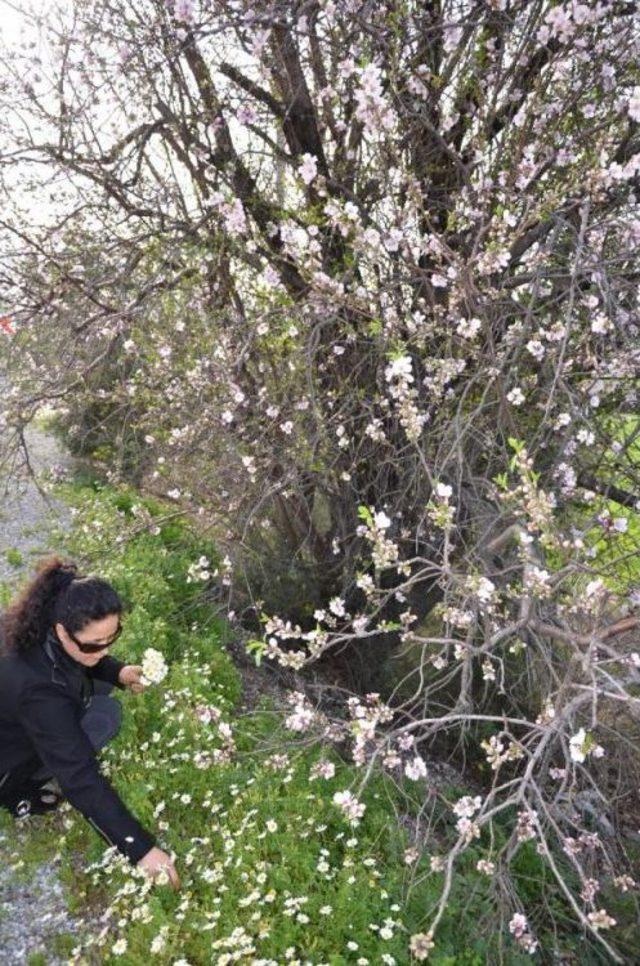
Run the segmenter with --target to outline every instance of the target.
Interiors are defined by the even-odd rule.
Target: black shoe
[[[64,799],[62,795],[48,789],[42,789],[39,784],[30,781],[25,783],[11,794],[4,797],[2,804],[14,817],[21,818],[35,814],[41,814],[55,810]]]

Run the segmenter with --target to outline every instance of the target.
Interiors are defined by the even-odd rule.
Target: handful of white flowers
[[[144,653],[142,660],[142,683],[146,686],[150,684],[157,684],[167,675],[168,668],[161,652],[153,648],[147,648]]]

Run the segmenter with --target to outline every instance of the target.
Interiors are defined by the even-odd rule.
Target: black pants
[[[113,686],[107,682],[94,680],[94,696],[81,720],[81,724],[95,750],[99,750],[118,733],[121,725],[122,709],[120,704],[115,698],[108,696]],[[0,805],[4,795],[12,795],[22,787],[25,782],[32,781],[45,782],[53,777],[38,755],[34,756],[9,771],[0,774]]]

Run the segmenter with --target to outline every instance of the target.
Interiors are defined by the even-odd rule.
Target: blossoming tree
[[[71,12],[53,10],[42,28],[47,57],[17,49],[2,89],[4,211],[0,220],[7,283],[2,338],[12,386],[2,403],[5,459],[25,453],[24,428],[45,399],[58,407],[77,446],[107,426],[111,477],[133,467],[171,499],[220,523],[219,537],[229,550],[221,580],[234,607],[245,567],[266,658],[295,670],[343,651],[371,668],[361,695],[336,723],[295,693],[291,729],[349,738],[365,782],[374,764],[401,780],[429,782],[424,749],[443,736],[472,741],[487,775],[482,794],[446,803],[458,832],[446,856],[432,856],[431,871],[442,876],[442,900],[410,950],[420,960],[434,947],[459,856],[474,842],[486,849],[477,870],[508,884],[510,863],[528,840],[534,841],[572,915],[614,961],[623,962],[611,915],[596,900],[604,882],[625,892],[633,885],[619,805],[637,776],[638,759],[619,735],[637,733],[639,656],[628,640],[638,623],[632,558],[638,544],[638,302],[640,87],[635,3],[502,0],[248,2],[76,0]],[[286,613],[266,613],[276,572],[291,561],[308,579]],[[539,947],[529,915],[503,887],[509,935],[528,953]],[[402,691],[375,669],[397,645],[413,649],[415,660]],[[364,814],[357,796],[347,789],[333,799],[352,822]],[[499,848],[491,831],[506,817],[512,832]],[[49,199],[48,216],[33,208],[33,198]]]

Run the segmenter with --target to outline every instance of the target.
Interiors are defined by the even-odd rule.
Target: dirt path
[[[61,966],[67,961],[50,952],[53,937],[63,932],[75,933],[78,925],[68,913],[63,890],[54,863],[45,862],[37,866],[29,881],[22,881],[11,867],[21,862],[21,845],[28,849],[29,829],[24,824],[20,829],[13,827],[7,835],[0,829],[0,963],[4,966],[27,966],[32,953],[43,953],[45,958],[38,960],[51,966]],[[48,538],[52,525],[59,524],[66,528],[72,519],[69,509],[51,496],[46,501],[32,481],[5,480],[0,480],[0,581],[6,581],[13,586],[30,571],[34,560],[46,553],[60,551],[59,547],[49,545]],[[54,437],[33,427],[26,437],[35,472],[39,480],[52,470],[57,471],[72,468],[73,462]],[[37,815],[22,822],[39,821]]]
[[[12,581],[28,570],[30,561],[41,553],[58,549],[48,545],[47,539],[52,525],[58,523],[68,527],[71,517],[68,508],[46,492],[45,500],[32,480],[0,480],[0,581],[8,580]],[[38,480],[49,472],[70,469],[73,465],[71,457],[65,452],[54,437],[35,428],[31,428],[26,435],[30,459]],[[15,566],[7,558],[7,551],[18,550],[23,558],[23,565]]]

